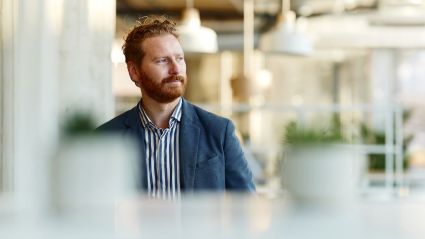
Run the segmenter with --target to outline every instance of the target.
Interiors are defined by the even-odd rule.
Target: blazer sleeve
[[[226,127],[224,144],[225,164],[225,185],[227,190],[244,191],[249,191],[254,192],[255,188],[251,171],[245,158],[240,144],[235,134],[235,128],[232,122],[228,120]]]

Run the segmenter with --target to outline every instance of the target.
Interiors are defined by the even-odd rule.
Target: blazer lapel
[[[144,129],[143,129],[139,115],[139,111],[138,106],[137,104],[129,113],[127,119],[126,117],[125,123],[126,127],[130,130],[128,132],[131,136],[136,138],[139,150],[140,159],[137,163],[139,172],[140,181],[140,185],[138,185],[139,187],[143,189],[147,189],[147,181],[145,155]]]
[[[197,119],[197,115],[194,110],[192,105],[188,104],[185,100],[183,100],[182,109],[182,115],[180,129],[180,133],[179,137],[180,141],[179,149],[180,153],[180,171],[181,188],[185,191],[192,191],[194,186],[195,168],[197,161],[198,146],[199,142],[200,130],[199,125]]]

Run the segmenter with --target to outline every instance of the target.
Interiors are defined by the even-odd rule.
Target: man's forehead
[[[164,35],[160,35],[152,37],[147,38],[143,41],[142,46],[143,49],[146,55],[153,54],[164,54],[168,53],[177,54],[181,54],[184,52],[183,51],[180,44],[178,40],[174,35],[170,34],[162,34]]]

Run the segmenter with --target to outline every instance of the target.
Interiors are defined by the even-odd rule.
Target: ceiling
[[[153,9],[172,10],[170,11],[176,10],[180,10],[186,7],[186,0],[172,0],[174,1],[166,0],[118,0],[119,3],[133,8],[140,9]],[[201,0],[193,1],[194,7],[205,10],[205,9],[215,11],[235,11],[235,5],[243,3],[239,0]]]
[[[345,43],[351,46],[358,46],[357,40],[348,44],[350,40],[369,35],[376,40],[376,44],[382,44],[382,35],[387,34],[389,39],[394,37],[390,33],[396,31],[407,31],[411,28],[417,26],[421,27],[425,25],[425,0],[291,0],[291,9],[296,12],[298,16],[308,17],[310,22],[309,33],[321,36],[318,41],[323,47],[334,46],[338,44]],[[134,23],[137,18],[151,14],[167,15],[178,22],[181,18],[182,12],[187,6],[187,2],[192,2],[194,7],[200,11],[202,25],[213,29],[218,33],[219,46],[220,50],[233,49],[240,49],[243,45],[244,16],[243,11],[244,0],[121,0],[117,0],[117,26],[116,39],[120,41]],[[258,37],[275,25],[277,16],[281,11],[281,0],[254,0],[254,38],[258,44]],[[355,26],[362,27],[355,35],[349,34]],[[351,22],[345,22],[340,19],[347,19]],[[411,39],[424,39],[416,36]],[[396,33],[401,36],[407,35]]]
[[[117,0],[117,35],[120,39],[134,23],[135,19],[145,15],[154,14],[166,15],[178,21],[181,17],[183,10],[188,6],[185,4],[192,2],[193,6],[199,10],[202,22],[202,25],[214,29],[221,39],[234,35],[227,42],[235,42],[234,37],[242,38],[243,26],[243,8],[244,0],[146,0]],[[375,8],[378,0],[291,0],[291,9],[297,12],[297,14],[309,17],[326,14],[333,13],[339,8],[345,11],[358,11],[364,9]],[[282,0],[254,0],[254,6],[255,22],[254,24],[255,32],[260,33],[265,32],[275,25],[277,16],[281,11],[281,6]]]
[[[243,29],[243,0],[192,0],[195,8],[199,10],[203,25],[214,29],[218,34],[235,33],[241,33]],[[134,20],[142,16],[152,14],[164,14],[178,21],[181,17],[183,11],[186,7],[186,0],[117,0],[117,29],[118,35],[126,25],[134,23]],[[255,5],[257,28],[261,31],[272,26],[275,21],[275,17],[280,10],[280,4],[281,0],[255,0]]]
[[[172,0],[174,1],[166,0],[117,0],[117,8],[118,14],[136,14],[163,13],[165,12],[169,15],[178,17],[187,6],[187,2],[192,2],[193,6],[199,10],[203,19],[239,19],[243,18],[243,0],[193,0],[189,1],[183,0]],[[256,0],[256,5],[264,5],[269,7],[274,14],[280,6],[280,0]]]
[[[152,13],[166,13],[171,16],[179,17],[181,13],[190,3],[199,10],[203,19],[213,19],[217,20],[236,19],[243,19],[243,6],[244,0],[157,0],[117,0],[117,11],[118,15],[144,15]],[[333,12],[339,7],[348,10],[356,8],[375,7],[378,0],[291,0],[291,9],[302,15],[313,15]],[[282,0],[254,0],[255,15],[269,15],[274,16],[280,12]]]

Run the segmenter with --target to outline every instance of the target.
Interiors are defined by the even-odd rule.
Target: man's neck
[[[142,104],[143,108],[149,117],[156,126],[160,128],[164,129],[169,127],[169,122],[170,118],[178,103],[179,103],[180,97],[169,103],[160,103],[156,101],[149,97],[144,96],[146,97],[143,97]]]

